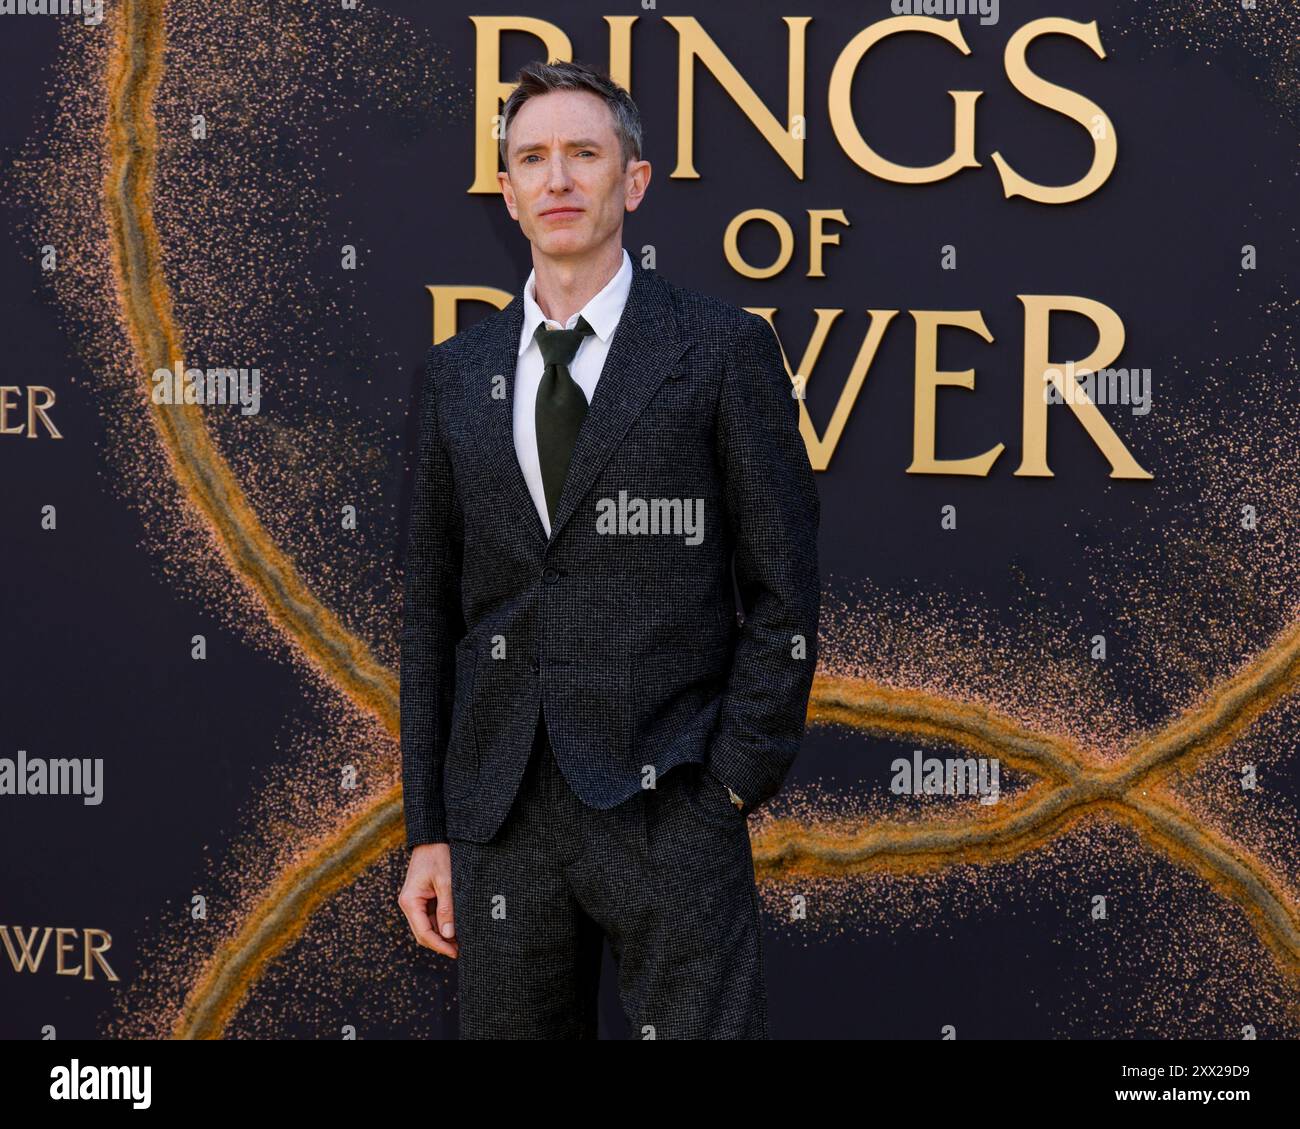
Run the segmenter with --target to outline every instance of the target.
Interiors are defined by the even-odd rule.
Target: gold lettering
[[[740,213],[728,225],[724,234],[724,255],[730,266],[739,274],[756,279],[772,277],[784,269],[792,257],[794,240],[792,229],[787,221],[778,213],[769,209],[753,208]],[[769,267],[753,267],[741,258],[738,247],[738,237],[741,228],[752,219],[766,221],[776,231],[780,244],[778,256]]]
[[[23,434],[24,430],[22,423],[13,428],[8,425],[8,417],[10,409],[17,407],[17,402],[10,403],[10,392],[16,395],[21,392],[20,386],[0,386],[0,434]]]
[[[566,34],[554,24],[538,18],[521,16],[469,16],[475,30],[475,179],[468,190],[470,194],[499,193],[498,173],[500,166],[498,136],[493,128],[493,121],[516,84],[500,79],[501,36],[508,31],[526,32],[540,40],[543,49],[536,53],[549,60],[572,61],[572,45]]]
[[[43,386],[28,386],[28,437],[33,439],[37,438],[36,419],[38,415],[53,439],[62,439],[61,435],[46,413],[46,409],[52,407],[55,402],[55,395],[50,388]],[[43,394],[43,402],[37,403],[37,394]]]
[[[843,49],[832,70],[828,98],[832,128],[846,155],[867,172],[888,181],[910,184],[929,183],[945,179],[968,167],[981,167],[975,156],[975,105],[982,91],[949,91],[955,107],[954,148],[952,154],[940,163],[925,167],[904,166],[890,161],[876,153],[863,138],[854,121],[851,105],[852,84],[859,62],[875,44],[893,35],[915,32],[939,36],[966,55],[971,53],[956,19],[944,21],[922,15],[884,19],[863,29]]]
[[[787,76],[787,122],[783,125],[766,107],[740,73],[693,17],[665,16],[664,21],[675,28],[679,33],[678,116],[678,162],[670,178],[696,178],[700,175],[693,165],[693,134],[695,59],[699,60],[719,82],[721,86],[798,179],[803,180],[803,132],[792,128],[794,120],[805,116],[805,30],[812,17],[782,17],[788,27]]]
[[[439,344],[459,332],[458,306],[461,301],[484,301],[502,310],[514,296],[511,292],[494,287],[471,285],[456,286],[450,285],[427,285],[432,301],[432,344]]]
[[[1081,95],[1041,79],[1029,70],[1025,56],[1030,43],[1040,35],[1059,34],[1071,36],[1086,44],[1101,60],[1106,57],[1098,32],[1096,21],[1086,24],[1055,17],[1031,21],[1016,31],[1007,43],[1004,56],[1007,75],[1017,90],[1036,103],[1057,111],[1084,126],[1093,140],[1094,158],[1088,173],[1073,185],[1054,187],[1039,185],[1017,174],[997,151],[990,156],[1002,180],[1005,197],[1024,196],[1041,203],[1060,204],[1075,202],[1095,192],[1108,178],[1116,163],[1117,139],[1114,124],[1096,104]]]
[[[1025,326],[1023,400],[1023,460],[1014,473],[1019,476],[1054,476],[1047,464],[1047,407],[1046,382],[1050,379],[1063,399],[1112,466],[1110,478],[1150,479],[1154,477],[1137,463],[1082,388],[1066,389],[1063,363],[1049,360],[1049,320],[1054,310],[1072,311],[1090,319],[1098,329],[1098,345],[1088,357],[1074,363],[1076,371],[1095,371],[1110,366],[1122,350],[1125,338],[1123,323],[1115,311],[1095,300],[1074,296],[1017,295],[1025,306]]]
[[[839,246],[840,242],[840,233],[829,234],[823,231],[823,221],[833,220],[845,226],[850,226],[845,213],[842,209],[809,209],[810,245],[810,265],[807,277],[825,277],[822,262],[822,248],[827,244]]]
[[[979,334],[989,344],[994,340],[979,311],[911,311],[916,326],[913,460],[906,473],[986,476],[1004,448],[1002,442],[978,456],[956,459],[937,459],[935,452],[936,435],[937,388],[942,385],[974,390],[975,370],[941,371],[937,369],[937,338],[939,325],[957,326]]]
[[[33,972],[37,971],[42,960],[51,931],[49,927],[44,928],[39,952],[33,960],[31,953],[31,946],[40,927],[32,927],[28,938],[24,940],[21,930],[14,926],[14,935],[18,940],[20,951],[16,952],[10,938],[8,926],[0,925],[0,940],[3,944],[14,971],[21,972],[26,968]]]
[[[111,935],[100,929],[90,928],[83,931],[85,943],[85,962],[86,970],[85,979],[89,980],[93,979],[91,957],[103,969],[109,980],[114,981],[120,980],[117,975],[111,968],[102,954],[112,947]],[[102,940],[103,944],[92,944],[93,939]]]
[[[826,470],[872,363],[886,328],[898,310],[869,310],[870,326],[834,409],[823,439],[818,437],[807,409],[806,398],[799,398],[800,431],[808,451],[811,465],[816,472]],[[815,312],[818,320],[797,371],[805,380],[805,388],[809,383],[831,325],[842,314],[843,310],[816,308]],[[750,312],[763,317],[774,327],[775,308],[748,308]],[[783,358],[789,374],[789,363],[782,345]]]
[[[64,955],[72,946],[65,942],[65,934],[71,934],[74,938],[78,931],[76,928],[64,927],[55,928],[56,935],[56,974],[78,976],[82,970],[80,965],[74,968],[66,968],[64,961]]]

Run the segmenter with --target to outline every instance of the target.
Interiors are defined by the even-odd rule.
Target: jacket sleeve
[[[821,598],[817,540],[821,509],[813,472],[799,428],[799,404],[774,331],[765,319],[746,312],[727,360],[718,406],[717,439],[728,525],[735,548],[734,571],[745,615],[706,767],[740,796],[748,813],[777,793],[799,750],[817,657],[817,632]]]
[[[442,776],[455,685],[454,648],[465,633],[461,602],[461,572],[464,531],[463,517],[454,486],[450,461],[441,441],[438,420],[436,379],[440,346],[431,347],[427,356],[422,391],[417,459],[403,571],[403,605],[400,644],[400,735],[406,847],[447,841]]]

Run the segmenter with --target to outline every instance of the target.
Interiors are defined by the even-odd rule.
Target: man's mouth
[[[552,209],[542,213],[543,216],[568,215],[578,214],[583,210],[579,208],[566,207],[560,208]]]

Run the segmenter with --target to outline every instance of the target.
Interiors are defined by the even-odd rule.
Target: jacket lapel
[[[515,452],[513,430],[513,405],[519,340],[523,319],[523,299],[518,293],[502,311],[501,325],[495,335],[477,386],[490,388],[497,374],[504,377],[506,388],[505,399],[488,399],[482,411],[473,414],[471,418],[482,443],[481,450],[489,465],[489,473],[498,484],[501,497],[485,499],[485,504],[494,506],[499,504],[514,511],[529,535],[545,542],[547,534],[535,507]]]
[[[633,259],[633,278],[628,297],[612,338],[595,391],[577,438],[551,532],[552,544],[603,466],[665,379],[680,376],[679,360],[690,344],[683,339],[666,288],[653,271],[642,268]],[[546,542],[546,532],[535,507],[515,451],[513,429],[514,385],[523,312],[523,298],[517,294],[505,310],[485,380],[498,373],[505,377],[507,396],[492,402],[481,418],[485,457],[491,460],[502,489],[503,503],[517,511],[532,535]]]

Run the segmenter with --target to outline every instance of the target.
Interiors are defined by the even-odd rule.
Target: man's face
[[[649,162],[631,160],[625,169],[610,109],[602,99],[589,91],[555,91],[528,99],[511,122],[508,136],[507,171],[497,174],[508,209],[537,251],[551,257],[583,256],[607,241],[620,239],[624,212],[636,210],[649,179]]]

